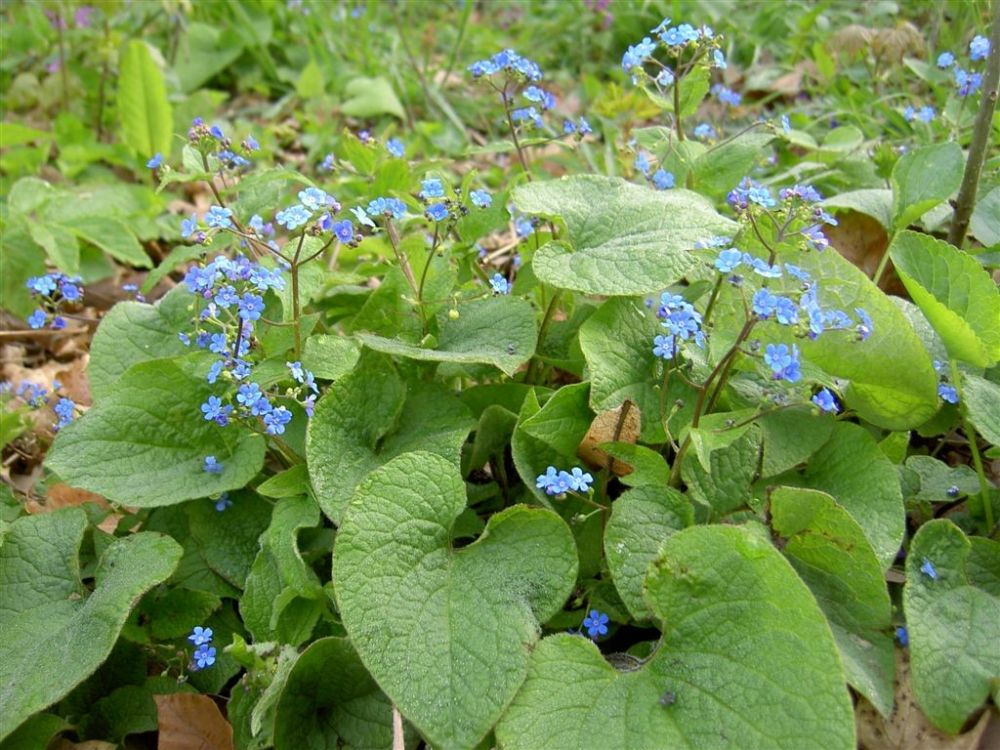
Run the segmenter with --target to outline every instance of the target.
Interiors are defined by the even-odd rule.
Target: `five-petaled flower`
[[[588,635],[591,639],[596,640],[600,637],[606,635],[608,631],[607,623],[610,621],[608,615],[592,608],[584,619],[583,625],[587,630]]]

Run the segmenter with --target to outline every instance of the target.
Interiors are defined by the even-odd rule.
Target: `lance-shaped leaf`
[[[518,209],[526,213],[561,218],[566,224],[568,245],[550,242],[535,253],[531,263],[538,278],[551,285],[584,293],[617,296],[639,295],[659,291],[683,278],[698,262],[690,251],[698,241],[716,235],[735,232],[736,225],[718,214],[706,198],[688,190],[658,191],[617,178],[593,175],[581,175],[523,185],[514,190],[514,202]]]
[[[475,746],[497,721],[525,678],[530,654],[539,636],[539,623],[556,614],[571,591],[577,575],[577,554],[570,530],[558,516],[548,510],[514,506],[492,516],[480,539],[459,551],[451,548],[452,524],[466,507],[465,486],[454,464],[433,453],[417,452],[398,457],[374,472],[358,488],[338,532],[333,561],[337,600],[344,625],[364,664],[388,696],[436,749],[462,750]]]
[[[118,110],[121,118],[125,142],[143,156],[148,158],[159,152],[169,156],[172,136],[172,110],[167,96],[163,73],[155,63],[146,43],[140,40],[132,40],[127,45],[119,61],[120,73],[118,80]]]
[[[981,561],[990,560],[994,569],[1000,556],[997,542],[976,538],[978,549],[974,556],[969,538],[952,522],[942,519],[923,524],[915,535],[908,554],[903,601],[910,641],[913,692],[921,708],[932,723],[947,732],[957,733],[971,713],[983,703],[992,690],[995,699],[1000,689],[1000,599],[988,579],[983,580]]]
[[[898,234],[889,250],[897,272],[911,296],[942,339],[951,356],[981,367],[989,367],[1000,359],[1000,291],[986,270],[970,255],[945,242],[920,233],[905,231]]]
[[[81,581],[78,553],[87,525],[87,516],[80,508],[70,508],[46,514],[22,517],[8,527],[0,553],[0,632],[4,633],[0,653],[0,740],[31,715],[60,699],[87,677],[107,658],[133,606],[145,592],[171,575],[181,555],[181,549],[170,537],[145,532],[118,539],[107,548],[97,566],[95,590],[88,596]]]
[[[629,671],[617,672],[589,639],[559,634],[545,639],[533,651],[528,678],[497,728],[498,741],[505,750],[599,747],[605,750],[730,747],[788,750],[851,750],[855,747],[853,710],[835,644],[824,616],[807,588],[781,554],[763,537],[740,527],[700,526],[671,535],[647,576],[646,599],[663,630],[664,638],[646,663]]]
[[[841,655],[848,681],[877,707],[882,716],[889,717],[893,707],[894,647],[890,636],[891,604],[880,564],[858,523],[827,494],[811,490],[780,487],[771,494],[772,527],[785,541],[783,552],[813,593],[828,619]]]
[[[208,397],[221,391],[221,387],[208,384],[204,377],[205,359],[201,354],[186,357],[152,360],[133,365],[118,381],[112,393],[71,424],[61,430],[45,464],[70,485],[103,495],[110,500],[131,506],[148,507],[167,505],[241,488],[254,477],[263,465],[265,446],[263,438],[237,425],[222,427],[204,419],[199,407]],[[205,456],[212,455],[224,466],[220,474],[208,474],[202,469]]]

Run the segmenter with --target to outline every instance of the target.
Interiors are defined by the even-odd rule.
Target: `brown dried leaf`
[[[614,459],[598,447],[601,443],[614,442],[637,443],[641,429],[641,419],[639,410],[634,402],[626,400],[618,408],[600,413],[596,416],[577,450],[577,455],[591,465],[609,468],[612,472],[619,476],[632,472],[631,467]]]
[[[832,51],[852,55],[867,49],[871,44],[877,30],[856,24],[851,24],[838,31],[829,39],[828,46]]]
[[[833,246],[838,252],[870,277],[876,271],[880,261],[887,251],[889,240],[888,234],[879,222],[866,214],[852,211],[838,213],[838,226],[823,226],[823,232]],[[888,293],[905,294],[905,290],[891,267],[882,277],[881,288]]]
[[[903,21],[894,29],[879,29],[872,40],[872,50],[875,56],[890,62],[899,63],[906,55],[921,55],[924,49],[924,40],[920,33],[913,24]]]
[[[945,734],[933,727],[920,710],[912,693],[908,654],[905,650],[897,649],[896,671],[895,711],[888,719],[883,718],[870,703],[861,698],[856,708],[859,750],[987,750],[994,745],[984,736],[990,723],[997,724],[994,710],[987,709],[968,732],[955,736]],[[994,737],[997,730],[993,727],[988,734]]]
[[[159,731],[158,750],[234,750],[233,729],[210,696],[188,693],[153,696],[157,706]]]

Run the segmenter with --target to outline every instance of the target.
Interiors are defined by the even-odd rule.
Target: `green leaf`
[[[952,733],[959,732],[970,714],[982,705],[1000,678],[1000,598],[970,582],[970,541],[960,529],[948,520],[932,520],[921,526],[914,537],[907,558],[903,603],[910,642],[910,662],[914,695],[927,718],[940,729]],[[993,548],[993,559],[997,560],[997,542],[976,539],[977,544],[985,543]],[[924,561],[930,562],[936,573],[936,579],[923,572]]]
[[[751,485],[756,476],[761,454],[761,442],[759,430],[755,428],[741,432],[731,443],[712,450],[708,456],[708,467],[692,458],[683,462],[680,472],[687,486],[690,497],[694,500],[710,507],[716,516],[721,516],[743,506],[749,505],[752,498]],[[730,429],[729,433],[740,432]],[[692,437],[697,432],[692,429]]]
[[[444,387],[430,383],[413,383],[409,389],[386,356],[369,352],[362,355],[357,367],[319,400],[307,431],[306,453],[310,476],[316,496],[324,513],[338,525],[345,508],[359,483],[369,472],[401,454],[418,449],[430,451],[446,457],[458,467],[461,447],[474,423],[466,407]]]
[[[660,443],[666,440],[661,413],[660,391],[655,382],[657,358],[653,353],[653,338],[663,329],[639,300],[627,298],[615,298],[605,301],[598,310],[589,317],[579,331],[580,346],[586,359],[591,381],[590,406],[596,413],[616,409],[627,399],[638,405],[641,416],[641,440],[648,443]],[[674,399],[663,398],[666,408],[672,407]]]
[[[828,625],[814,598],[783,557],[763,538],[741,527],[704,526],[687,529],[670,536],[648,574],[646,598],[665,635],[651,657],[641,666],[618,672],[589,639],[564,634],[545,638],[532,652],[528,678],[497,728],[497,740],[505,750],[599,747],[603,750],[718,747],[767,748],[774,750],[854,750],[854,717],[839,658]]]
[[[231,28],[222,30],[208,23],[193,22],[188,25],[179,46],[175,70],[183,92],[190,93],[199,88],[220,72],[225,69],[241,55],[244,49],[244,43],[237,31]]]
[[[59,733],[70,728],[70,724],[62,717],[47,713],[41,713],[33,716],[23,723],[0,744],[0,750],[38,750],[38,748],[47,748],[51,740]]]
[[[361,118],[370,118],[385,114],[393,115],[401,120],[405,118],[405,112],[401,103],[388,80],[382,77],[369,78],[365,77],[359,77],[348,82],[344,90],[345,100],[341,106],[341,112],[346,116]]]
[[[118,110],[125,142],[143,157],[148,158],[159,152],[167,156],[171,152],[172,130],[172,110],[167,96],[163,73],[154,61],[146,43],[140,40],[130,40],[119,58],[118,95]]]
[[[915,149],[905,154],[896,162],[891,175],[893,194],[893,229],[897,231],[904,228],[918,219],[928,211],[947,199],[960,185],[964,169],[964,160],[961,148],[956,142],[946,142]]]
[[[675,489],[664,486],[646,486],[629,490],[616,499],[612,505],[612,512],[604,533],[604,550],[608,566],[619,594],[632,616],[641,621],[653,619],[653,613],[643,597],[645,576],[650,565],[658,555],[663,542],[673,534],[693,524],[694,518],[690,502]]]
[[[306,340],[302,360],[304,367],[313,372],[317,378],[335,381],[349,373],[357,363],[360,356],[360,348],[354,339],[334,335],[318,334],[310,337]]]
[[[204,419],[199,407],[219,388],[209,385],[204,378],[204,357],[198,356],[154,360],[134,365],[119,379],[112,393],[60,432],[48,456],[46,465],[72,486],[99,493],[114,502],[137,507],[167,505],[243,487],[256,475],[263,465],[265,446],[263,438],[233,424],[225,428]],[[205,456],[213,455],[225,466],[220,474],[206,474],[202,469]]]
[[[882,452],[869,432],[860,426],[838,421],[829,440],[816,452],[803,473],[803,485],[830,494],[857,521],[875,552],[884,571],[894,562],[902,542],[905,529],[905,515],[897,469]]]
[[[657,292],[683,278],[698,262],[690,251],[696,242],[717,234],[734,233],[735,224],[717,214],[707,198],[686,190],[657,191],[616,178],[593,175],[582,175],[519,186],[514,192],[514,201],[518,209],[526,213],[561,218],[566,223],[569,247],[559,243],[550,243],[537,250],[531,263],[539,279],[554,286],[590,294],[625,296]]]
[[[80,268],[80,252],[77,239],[72,233],[63,227],[56,224],[45,224],[29,221],[28,226],[29,233],[34,241],[45,250],[51,262],[64,272],[71,275],[76,275]]]
[[[827,208],[852,210],[866,215],[876,220],[887,230],[892,227],[893,207],[893,192],[888,189],[862,189],[839,194],[824,200],[822,205]]]
[[[303,497],[285,498],[275,505],[270,526],[261,539],[261,548],[246,579],[244,594],[240,601],[240,613],[255,642],[272,641],[296,646],[308,639],[325,606],[322,587],[315,573],[307,567],[298,549],[297,536],[299,529],[315,527],[320,523],[319,509],[313,500]]]
[[[123,221],[105,216],[88,216],[74,219],[72,223],[64,226],[78,237],[92,244],[122,262],[139,268],[151,268],[152,263],[133,233]]]
[[[543,509],[514,506],[492,516],[483,535],[474,543],[459,550],[450,549],[451,527],[466,506],[465,486],[455,466],[436,454],[418,452],[398,457],[369,476],[355,494],[333,547],[337,600],[344,624],[367,669],[400,710],[434,746],[446,750],[467,750],[484,737],[505,709],[526,676],[529,656],[539,636],[539,625],[561,609],[577,578],[577,554],[571,531],[557,515]]]
[[[1000,291],[986,270],[971,256],[945,242],[920,233],[905,231],[896,236],[889,250],[896,270],[911,296],[942,339],[951,356],[981,367],[988,367],[1000,360]]]
[[[475,363],[491,364],[510,376],[534,355],[537,333],[534,310],[526,300],[506,297],[494,297],[462,304],[459,308],[459,317],[453,320],[445,314],[439,316],[438,342],[436,348],[425,348],[394,339],[360,333],[357,338],[367,347],[384,353],[416,360],[470,364]]]
[[[289,674],[277,704],[274,728],[274,750],[302,750],[306,748],[387,748],[392,746],[392,705],[365,668],[348,638],[329,637],[315,641],[300,655]],[[415,747],[418,739],[407,725],[405,729],[406,748]]]
[[[1000,446],[1000,385],[975,375],[966,373],[962,375],[962,393],[969,419],[982,436],[995,446]]]
[[[91,356],[87,371],[94,400],[98,402],[114,393],[117,382],[132,365],[153,359],[186,354],[190,350],[179,340],[178,333],[188,328],[192,314],[189,309],[195,298],[184,289],[174,289],[154,305],[130,301],[120,302],[113,307],[101,321],[91,343]]]
[[[699,191],[714,197],[721,197],[738,184],[743,177],[751,172],[766,147],[774,138],[772,133],[749,131],[713,146],[695,160],[693,170],[695,184]]]
[[[828,495],[817,491],[779,487],[770,494],[773,529],[785,539],[782,550],[802,579],[813,593],[828,619],[840,652],[848,682],[859,691],[887,718],[892,712],[894,699],[894,647],[888,632],[891,624],[891,603],[879,561],[857,522]]]
[[[257,486],[256,493],[271,498],[279,498],[294,497],[307,494],[311,491],[306,463],[300,463],[276,474]]]
[[[835,423],[834,419],[824,415],[816,415],[811,408],[795,408],[773,412],[758,419],[757,423],[761,429],[763,440],[763,452],[761,472],[763,477],[775,476],[805,461],[829,439]]]
[[[325,81],[322,69],[313,58],[309,62],[303,69],[295,85],[296,92],[301,99],[313,99],[323,95],[325,88]]]
[[[29,716],[60,699],[92,673],[107,658],[132,607],[143,593],[166,579],[176,566],[182,551],[172,539],[146,531],[114,541],[103,554],[97,568],[95,589],[88,597],[80,578],[78,550],[87,526],[87,515],[78,508],[20,518],[9,527],[0,554],[0,630],[5,634],[0,652],[0,740],[8,735]]]
[[[843,393],[846,404],[865,419],[881,427],[896,430],[908,429],[924,423],[938,410],[937,381],[931,358],[902,311],[856,267],[836,252],[798,253],[794,261],[820,280],[818,299],[823,308],[837,308],[853,316],[856,308],[866,309],[873,321],[873,330],[867,341],[859,341],[852,331],[825,333],[814,341],[807,339],[787,339],[800,347],[805,358],[834,376],[849,379],[851,383]],[[785,280],[790,291],[792,282]]]
[[[0,122],[0,141],[5,149],[34,142],[49,142],[55,137],[52,132],[39,130],[16,122]]]
[[[58,194],[52,184],[40,178],[30,176],[19,179],[11,188],[8,197],[8,206],[15,213],[26,214],[34,211],[42,206]]]
[[[948,496],[949,487],[958,487],[961,494],[974,495],[979,492],[978,478],[974,470],[966,464],[952,467],[941,461],[930,456],[915,455],[908,458],[905,463],[906,468],[916,474],[919,479],[919,489],[914,497],[929,502],[948,502],[954,499]]]
[[[992,247],[1000,243],[1000,185],[991,190],[977,201],[975,208],[970,219],[969,232],[986,247]]]
[[[587,432],[593,418],[588,406],[589,383],[582,383],[562,387],[540,408],[536,394],[532,393],[525,398],[511,442],[512,456],[518,472],[526,486],[542,504],[549,505],[549,500],[544,492],[535,487],[537,476],[545,472],[549,465],[568,468],[577,464],[576,451]]]
[[[268,527],[274,506],[253,493],[243,491],[231,493],[233,507],[225,512],[218,512],[211,501],[188,503],[181,508],[188,520],[189,538],[182,537],[187,548],[188,542],[202,559],[203,565],[234,587],[242,589],[260,547],[259,539]]]

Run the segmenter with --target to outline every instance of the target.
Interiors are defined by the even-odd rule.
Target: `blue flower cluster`
[[[474,62],[468,67],[469,72],[476,78],[489,77],[501,72],[525,81],[537,82],[543,77],[541,69],[535,62],[522,56],[509,48],[495,54],[490,58]]]
[[[717,83],[711,87],[710,92],[721,103],[728,106],[740,106],[743,97],[738,93],[721,84]]]
[[[634,167],[640,173],[658,190],[665,190],[675,187],[675,178],[672,172],[667,171],[661,167],[654,171],[650,160],[650,156],[647,152],[640,150],[636,155],[634,162]]]
[[[45,386],[27,381],[22,381],[15,389],[9,381],[1,381],[0,386],[0,395],[6,396],[13,392],[15,396],[25,403],[32,410],[40,409],[50,403],[50,395],[48,390]],[[51,408],[57,419],[54,429],[57,431],[71,423],[74,419],[77,407],[74,401],[66,397],[60,397]],[[52,396],[58,396],[57,392],[62,388],[60,381],[53,380],[52,387],[53,391]]]
[[[725,56],[721,49],[721,41],[707,25],[698,29],[687,23],[671,26],[670,18],[666,18],[650,31],[650,35],[628,47],[622,58],[621,68],[631,75],[633,83],[653,84],[661,95],[675,83],[677,75],[688,71],[689,67],[681,68],[681,57],[687,55],[686,64],[704,55],[712,67],[722,69],[727,67]],[[673,60],[673,66],[666,65],[654,56],[658,49],[664,50],[666,56]]]
[[[240,146],[243,154],[236,153],[233,149],[232,140],[226,136],[220,124],[207,125],[201,117],[196,117],[188,131],[188,142],[204,154],[209,155],[217,159],[221,168],[236,172],[247,171],[252,165],[247,156],[259,149],[259,144],[253,136],[249,135],[241,141]]]
[[[207,628],[200,626],[195,626],[188,638],[196,647],[192,657],[190,668],[194,672],[211,666],[215,663],[217,651],[211,644],[213,639],[213,632],[211,628]]]
[[[510,293],[511,289],[511,284],[501,273],[495,273],[490,280],[491,289],[495,295],[506,295]]]
[[[591,474],[583,471],[580,467],[573,467],[570,472],[557,470],[554,466],[549,466],[545,474],[540,474],[536,479],[536,488],[545,490],[546,494],[554,496],[562,495],[570,491],[585,493],[590,491],[593,478]]]
[[[661,303],[655,315],[662,320],[662,325],[669,332],[665,335],[657,335],[654,339],[653,353],[658,357],[665,359],[672,359],[679,354],[684,343],[691,341],[700,348],[705,347],[705,335],[702,329],[703,320],[701,314],[681,296],[666,292],[661,295]]]
[[[982,73],[968,70],[958,66],[955,55],[950,52],[944,52],[939,55],[936,62],[938,68],[945,70],[951,67],[957,92],[960,97],[967,97],[979,90],[982,84]],[[991,51],[989,39],[978,34],[970,43],[968,49],[970,62],[979,62],[989,57]]]
[[[936,114],[934,107],[927,105],[918,110],[911,106],[907,106],[903,111],[903,117],[908,122],[913,122],[915,119],[925,123],[930,123],[934,118]]]
[[[78,276],[71,277],[58,272],[54,272],[37,277],[30,277],[25,284],[32,296],[39,300],[40,307],[28,316],[27,323],[33,329],[39,329],[48,325],[51,329],[58,330],[65,328],[67,322],[60,314],[65,306],[81,304],[83,296],[82,280]]]

